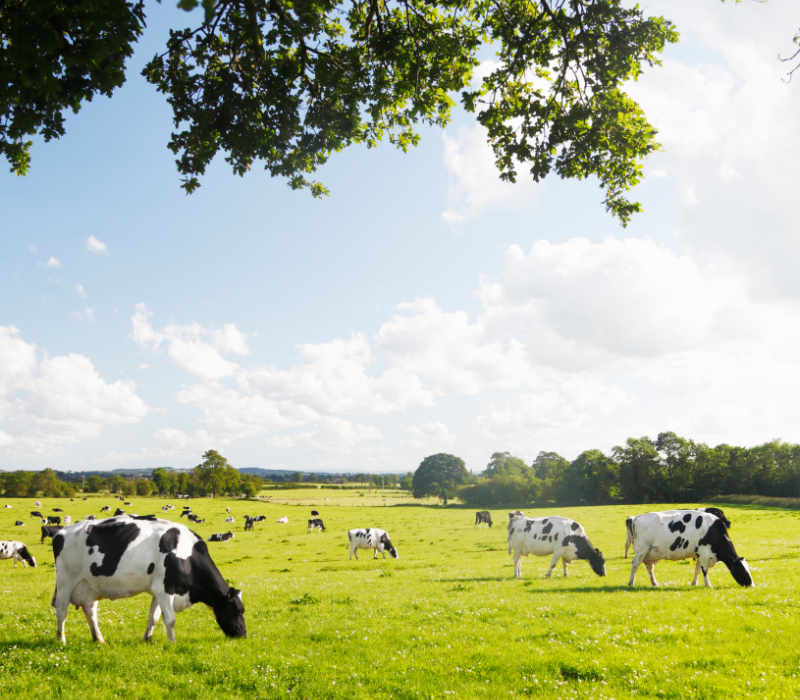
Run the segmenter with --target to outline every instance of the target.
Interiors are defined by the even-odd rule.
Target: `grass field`
[[[248,698],[281,697],[324,698],[495,698],[519,695],[545,697],[795,698],[800,687],[800,512],[749,506],[726,506],[733,542],[750,564],[757,587],[740,589],[721,563],[710,572],[714,590],[690,587],[693,563],[662,562],[656,568],[661,587],[652,590],[643,567],[637,576],[637,588],[627,589],[631,561],[623,558],[625,516],[668,506],[525,509],[528,515],[562,514],[578,519],[607,558],[607,577],[598,579],[584,561],[571,564],[569,577],[543,578],[549,558],[525,558],[522,580],[515,580],[505,538],[506,510],[493,510],[495,528],[474,527],[474,510],[413,505],[394,494],[310,489],[275,493],[269,503],[198,499],[189,502],[207,522],[193,527],[202,536],[230,529],[224,518],[227,505],[236,517],[235,540],[208,545],[223,575],[244,592],[248,639],[225,639],[208,608],[200,604],[178,615],[175,645],[168,644],[161,624],[151,644],[142,642],[149,597],[100,602],[99,624],[108,644],[94,645],[81,611],[69,610],[64,649],[55,639],[55,613],[49,605],[55,581],[50,541],[41,546],[32,499],[6,500],[13,508],[0,510],[0,538],[26,541],[40,566],[33,570],[1,560],[0,667],[4,697]],[[401,558],[375,561],[363,550],[359,561],[348,561],[345,531],[351,527],[387,528]],[[43,499],[44,513],[59,505],[76,520],[115,500],[91,496],[88,501]],[[329,531],[307,533],[304,525],[311,507],[319,509]],[[164,500],[135,498],[130,509],[140,514],[159,512]],[[243,532],[243,513],[267,516],[252,532]],[[177,508],[167,517],[179,521]],[[286,514],[289,524],[275,522]]]

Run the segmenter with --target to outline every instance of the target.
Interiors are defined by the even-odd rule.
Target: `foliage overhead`
[[[537,182],[552,172],[566,178],[596,177],[604,193],[604,204],[624,225],[640,206],[625,195],[640,179],[642,158],[658,147],[655,131],[638,105],[624,91],[625,82],[638,77],[644,65],[658,64],[658,54],[679,36],[670,21],[612,0],[204,0],[178,0],[190,26],[171,30],[165,50],[148,62],[142,74],[164,94],[173,111],[174,130],[169,141],[185,190],[192,193],[215,154],[223,153],[234,173],[242,175],[259,161],[272,176],[284,177],[292,188],[308,188],[316,197],[328,191],[312,174],[335,152],[355,143],[371,147],[385,139],[404,151],[419,141],[419,125],[446,126],[457,99],[485,129],[502,179],[513,182],[523,170]],[[0,148],[17,174],[29,170],[30,135],[40,133],[46,140],[63,134],[63,112],[100,92],[108,95],[124,81],[124,65],[145,25],[143,3],[118,0],[76,0],[71,3],[7,0],[0,5],[0,127]],[[479,75],[476,68],[492,51],[496,56]]]

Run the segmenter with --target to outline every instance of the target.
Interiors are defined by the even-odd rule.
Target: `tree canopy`
[[[459,486],[467,482],[469,478],[469,474],[462,459],[456,456],[445,453],[438,453],[425,458],[414,473],[412,483],[413,497],[419,498],[429,495],[439,496],[445,505],[450,497],[454,496]]]
[[[312,175],[333,153],[355,143],[370,147],[385,139],[404,151],[419,141],[419,125],[447,125],[457,99],[485,128],[501,178],[513,182],[524,170],[537,182],[552,172],[566,178],[596,177],[603,191],[605,207],[624,224],[640,206],[625,195],[640,179],[642,158],[658,147],[655,130],[624,89],[625,82],[639,77],[643,66],[655,64],[666,43],[678,40],[673,24],[616,0],[202,0],[178,0],[189,26],[171,30],[165,49],[151,59],[142,72],[172,106],[174,127],[169,140],[185,190],[192,193],[215,154],[222,153],[235,174],[242,175],[260,162],[269,173],[320,196],[328,190]],[[6,0],[0,4],[0,151],[19,175],[29,171],[31,134],[48,140],[64,135],[64,110],[77,110],[97,93],[108,95],[125,80],[125,62],[146,25],[144,1],[74,0],[68,4],[43,0]],[[479,76],[475,68],[494,51],[496,58]]]

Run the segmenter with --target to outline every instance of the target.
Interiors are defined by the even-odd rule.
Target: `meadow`
[[[607,577],[596,577],[586,562],[575,561],[564,579],[558,566],[551,579],[543,578],[550,558],[524,558],[522,580],[515,580],[506,547],[506,509],[492,509],[495,527],[474,526],[474,509],[418,504],[401,492],[303,490],[266,493],[261,502],[220,499],[193,499],[187,503],[207,522],[192,527],[204,537],[233,528],[235,539],[208,545],[223,576],[243,591],[249,637],[239,640],[226,639],[202,603],[178,615],[175,646],[166,641],[163,625],[158,626],[152,643],[143,643],[149,596],[100,602],[99,620],[107,645],[93,644],[82,611],[69,610],[66,648],[55,639],[55,614],[50,604],[55,578],[50,541],[39,544],[39,523],[29,515],[35,499],[8,499],[11,509],[0,508],[0,539],[24,540],[39,563],[35,570],[1,560],[0,667],[4,697],[180,698],[488,698],[532,696],[544,698],[719,697],[795,698],[800,687],[800,512],[767,507],[724,505],[737,551],[749,561],[756,587],[740,589],[722,563],[711,569],[712,590],[691,587],[693,562],[662,562],[655,567],[661,586],[653,590],[642,566],[634,589],[627,588],[631,559],[624,559],[625,517],[668,505],[525,509],[527,515],[561,514],[577,519],[606,557]],[[375,560],[363,549],[358,560],[348,561],[346,529],[373,526],[388,530],[401,558]],[[43,499],[42,513],[59,506],[75,520],[119,503],[113,497],[92,495],[87,500]],[[165,517],[179,522],[180,500],[132,497],[132,512],[157,514],[166,501],[178,506]],[[305,531],[310,508],[319,510],[328,529],[323,533]],[[267,516],[253,531],[243,532],[244,514]],[[223,522],[229,506],[237,522]]]

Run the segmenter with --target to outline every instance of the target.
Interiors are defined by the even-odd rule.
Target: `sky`
[[[570,460],[589,448],[607,452],[627,439],[670,430],[698,442],[750,446],[776,439],[800,443],[800,274],[800,222],[798,218],[800,80],[783,81],[788,66],[776,58],[791,53],[800,18],[795,2],[651,1],[640,5],[675,22],[682,38],[629,89],[657,128],[663,148],[645,161],[645,181],[631,193],[645,208],[625,229],[602,208],[602,193],[593,180],[502,183],[498,178],[480,126],[458,111],[447,130],[423,130],[421,146],[404,155],[387,145],[371,150],[354,147],[336,155],[318,174],[332,194],[318,201],[255,168],[239,179],[217,158],[194,195],[186,196],[166,144],[172,124],[169,106],[138,74],[163,41],[176,9],[153,3],[145,36],[128,65],[129,82],[111,98],[97,98],[67,120],[66,137],[34,145],[31,174],[19,178],[0,169],[0,469],[103,469],[197,465],[207,449],[217,449],[235,467],[285,468],[314,471],[412,472],[430,453],[451,452],[477,474],[499,450],[531,462],[540,451],[555,451]]]

